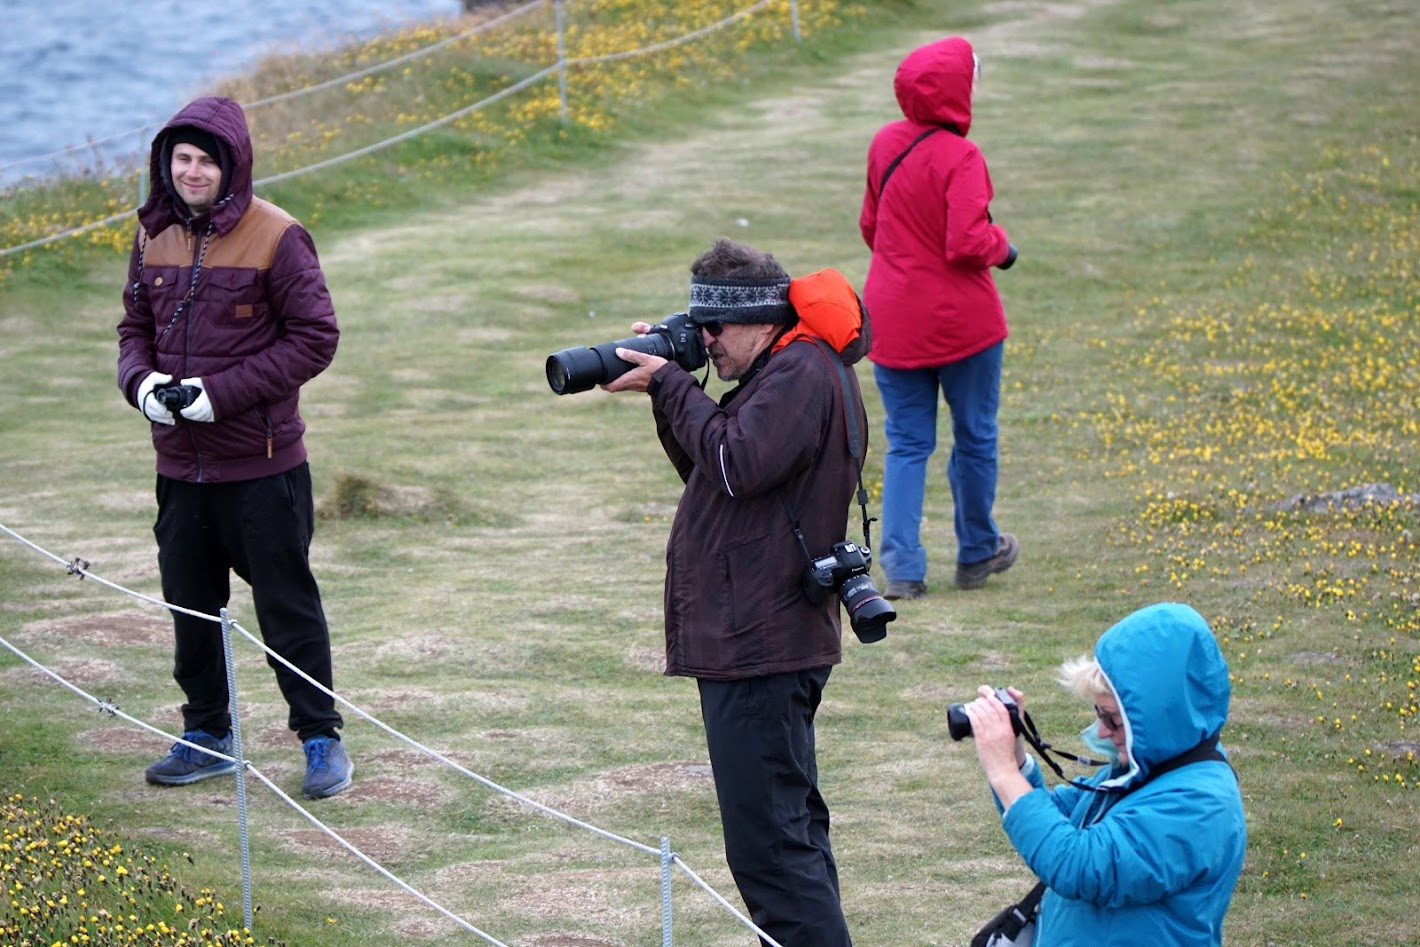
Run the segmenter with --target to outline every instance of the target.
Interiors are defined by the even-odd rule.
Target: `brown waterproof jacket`
[[[231,99],[204,96],[188,105],[154,138],[150,160],[152,195],[141,209],[123,297],[125,314],[119,325],[118,386],[132,405],[140,382],[153,370],[170,374],[174,385],[184,378],[201,378],[214,410],[215,421],[151,425],[159,474],[191,482],[242,481],[284,472],[306,460],[298,401],[300,387],[328,366],[337,348],[338,330],[333,306],[310,235],[287,212],[252,195],[252,146],[242,109]],[[195,126],[215,136],[223,146],[223,194],[208,213],[192,220],[174,193],[170,178],[168,139],[177,126]]]
[[[861,462],[850,455],[845,425],[845,400],[839,374],[829,358],[839,358],[850,367],[867,349],[866,337],[848,346],[842,356],[830,355],[810,340],[799,340],[761,358],[757,368],[717,404],[698,385],[695,378],[672,362],[658,370],[652,384],[653,411],[663,448],[686,484],[668,539],[665,596],[667,674],[711,680],[733,680],[834,665],[841,661],[840,603],[834,594],[816,606],[803,594],[801,583],[810,556],[822,557],[844,538]],[[867,422],[856,377],[848,367],[849,409],[855,412],[860,435],[866,440]],[[792,531],[796,520],[806,539],[807,555]]]

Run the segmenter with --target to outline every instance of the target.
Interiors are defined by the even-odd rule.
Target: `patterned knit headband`
[[[713,322],[755,324],[788,324],[796,321],[796,315],[788,300],[789,277],[770,280],[741,280],[692,276],[688,312],[692,323],[699,324]]]

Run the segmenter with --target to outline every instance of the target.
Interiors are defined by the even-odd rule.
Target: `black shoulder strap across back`
[[[1145,782],[1152,780],[1170,771],[1192,763],[1207,760],[1215,760],[1227,763],[1227,757],[1217,749],[1219,737],[1215,735],[1206,739],[1190,750],[1184,753],[1164,761],[1152,767]]]
[[[882,176],[877,194],[880,199],[889,179],[898,166],[917,145],[926,138],[942,130],[950,131],[960,136],[960,131],[952,124],[934,126],[919,134],[889,165]]]

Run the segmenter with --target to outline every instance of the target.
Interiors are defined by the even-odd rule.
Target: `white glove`
[[[172,381],[172,375],[153,371],[141,382],[136,394],[136,405],[152,422],[168,425],[175,425],[175,419],[171,412],[152,395],[155,388],[165,386]]]
[[[200,392],[192,404],[184,408],[180,412],[184,418],[196,422],[214,422],[214,412],[211,402],[200,378],[183,378],[180,383],[198,388]]]

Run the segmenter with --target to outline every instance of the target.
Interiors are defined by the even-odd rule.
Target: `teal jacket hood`
[[[1206,621],[1197,611],[1184,604],[1160,603],[1140,609],[1113,625],[1096,643],[1095,656],[1115,691],[1125,725],[1128,770],[1106,781],[1103,785],[1125,787],[1147,779],[1152,768],[1197,746],[1206,739],[1218,736],[1228,716],[1231,688],[1227,664]],[[1157,668],[1180,668],[1183,673],[1159,675]]]

